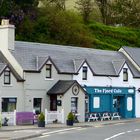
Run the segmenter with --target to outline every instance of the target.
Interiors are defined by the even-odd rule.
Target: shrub
[[[74,116],[72,112],[70,112],[67,117],[67,121],[68,120],[74,121]]]
[[[45,116],[43,112],[41,112],[38,118],[39,121],[45,121]]]

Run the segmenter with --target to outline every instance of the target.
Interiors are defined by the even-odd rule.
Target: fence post
[[[48,115],[47,114],[48,112],[46,108],[45,110],[45,124],[48,124],[47,119]]]
[[[13,124],[15,127],[16,123],[16,110],[14,110],[14,115],[13,113],[14,117],[13,122],[14,120]]]
[[[64,110],[63,108],[61,112],[62,116],[62,123],[64,123]]]
[[[2,113],[0,111],[0,129],[2,126]]]

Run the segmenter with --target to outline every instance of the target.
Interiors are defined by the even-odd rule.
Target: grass
[[[123,46],[140,47],[140,29],[136,29],[124,27],[119,27],[107,26],[103,24],[99,23],[92,23],[88,25],[95,39],[94,40],[93,47],[95,48],[104,49],[113,50],[117,50],[121,47]]]

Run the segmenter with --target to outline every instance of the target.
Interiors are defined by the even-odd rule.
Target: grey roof
[[[77,81],[73,80],[59,80],[47,93],[48,95],[57,94],[55,95],[67,93],[65,92],[75,83],[77,83]]]
[[[124,63],[125,60],[121,54],[115,51],[99,50],[95,49],[83,48],[68,46],[57,45],[38,43],[26,42],[16,41],[15,44],[15,51],[12,52],[13,54],[24,70],[31,71],[36,71],[45,63],[48,58],[52,58],[51,59],[59,72],[62,73],[75,73],[75,75],[82,64],[85,60],[87,61],[91,69],[94,73],[96,75],[101,75],[118,76],[119,71]]]
[[[18,81],[23,81],[23,80],[18,74],[13,67],[9,62],[9,59],[8,61],[6,57],[5,59],[5,57],[0,50],[0,76],[2,74],[6,67],[7,67],[11,70],[13,74],[16,78]]]
[[[124,57],[127,64],[132,73],[134,78],[140,78],[140,73],[133,65],[126,56],[122,53],[119,54],[123,56],[121,57]]]
[[[123,48],[125,51],[125,53],[126,51],[128,55],[136,62],[139,67],[140,67],[140,48],[124,47]]]

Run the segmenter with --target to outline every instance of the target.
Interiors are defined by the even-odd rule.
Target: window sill
[[[51,81],[55,79],[49,78],[45,78],[45,81]]]
[[[14,85],[10,84],[3,84],[3,87],[12,87]]]

